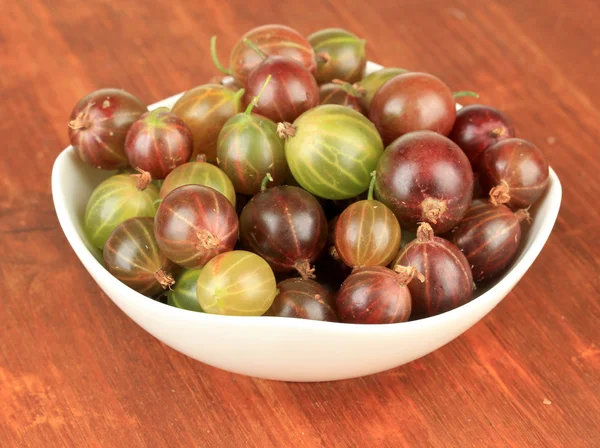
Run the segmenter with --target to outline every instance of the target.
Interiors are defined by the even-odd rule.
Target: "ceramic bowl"
[[[56,159],[52,174],[52,192],[58,219],[68,241],[86,269],[104,292],[127,315],[149,333],[172,348],[201,362],[233,372],[262,378],[287,381],[330,381],[363,376],[391,369],[426,355],[456,338],[489,313],[516,285],[538,256],[550,234],[558,214],[562,193],[559,179],[551,168],[548,187],[541,199],[532,210],[533,222],[523,238],[519,254],[505,274],[492,287],[476,290],[476,298],[461,307],[440,315],[416,321],[384,325],[359,325],[262,316],[258,317],[221,316],[182,310],[153,300],[134,291],[115,278],[102,266],[100,253],[88,241],[83,229],[84,209],[93,189],[112,173],[98,170],[80,161],[72,147],[67,147]],[[181,95],[176,95],[152,105],[150,109],[162,106],[171,107]],[[370,62],[367,73],[381,67]]]

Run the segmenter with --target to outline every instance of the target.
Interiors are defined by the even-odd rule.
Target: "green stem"
[[[476,93],[472,91],[459,91],[453,93],[453,97],[456,99],[462,97],[470,97],[479,98],[479,95]]]
[[[244,44],[250,48],[258,54],[263,60],[267,58],[269,56],[255,44],[251,41],[247,39],[244,39]]]
[[[371,179],[368,192],[368,195],[367,199],[369,200],[373,200],[373,196],[376,178],[376,171],[372,171],[371,174]]]
[[[342,90],[350,96],[355,97],[357,98],[361,96],[361,94],[357,88],[353,85],[347,82],[337,79],[335,79],[331,82],[341,87],[339,88]]]
[[[229,69],[225,68],[219,61],[216,49],[216,36],[212,36],[210,42],[210,46],[211,56],[214,64],[217,68],[220,71],[225,74],[232,76],[233,72]]]
[[[240,99],[245,93],[245,89],[241,89],[235,92],[233,97],[234,101],[236,101]]]
[[[268,76],[260,91],[257,96],[254,97],[252,101],[248,104],[245,114],[250,115],[253,108],[253,107],[257,105],[260,98],[269,82],[270,82],[272,76],[268,74]]]
[[[273,182],[273,178],[271,174],[269,173],[268,172],[262,181],[261,186],[261,192],[264,192],[267,188],[267,183],[270,182],[268,181]]]

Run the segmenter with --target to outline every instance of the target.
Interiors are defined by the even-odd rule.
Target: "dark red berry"
[[[480,157],[485,149],[502,140],[515,136],[515,130],[507,116],[500,111],[489,106],[481,105],[470,105],[460,109],[457,113],[455,122],[449,137],[453,141],[465,152],[474,170],[477,169]]]
[[[470,265],[475,283],[492,279],[500,275],[515,258],[521,239],[521,221],[529,219],[529,215],[526,210],[521,210],[515,213],[503,205],[494,205],[486,200],[474,200],[468,211],[456,228],[452,231],[451,240],[461,251],[465,255]]]
[[[429,130],[444,135],[448,135],[453,127],[456,116],[456,103],[452,91],[444,82],[430,74],[413,72],[398,75],[388,81],[377,91],[370,105],[369,118],[375,125],[380,133],[385,145],[390,144],[397,138],[407,133],[422,130]]]
[[[125,152],[131,166],[140,169],[149,173],[153,179],[163,179],[177,167],[189,161],[193,151],[193,139],[191,131],[187,125],[167,108],[158,108],[141,116],[130,128],[125,141]]]
[[[277,283],[278,294],[266,314],[267,315],[325,321],[337,322],[338,321],[335,311],[335,304],[330,292],[318,283],[310,279],[290,278]]]
[[[376,197],[393,211],[403,228],[415,231],[420,222],[428,222],[439,233],[443,233],[454,227],[465,214],[472,198],[473,190],[473,175],[468,159],[458,146],[446,137],[430,131],[420,131],[407,134],[395,141],[385,150],[378,163],[375,190]]]
[[[265,259],[275,271],[291,271],[296,270],[301,273],[303,277],[313,277],[313,270],[311,265],[318,257],[324,248],[327,238],[327,222],[323,209],[317,200],[309,193],[297,187],[283,185],[267,189],[254,196],[243,209],[240,218],[240,233],[241,239],[247,249],[256,253]]]
[[[346,323],[369,324],[383,324],[403,322],[409,319],[411,312],[411,294],[407,285],[412,279],[416,272],[414,269],[406,269],[399,267],[399,273],[383,266],[357,267],[343,283],[337,295],[336,304],[340,320]]]
[[[521,139],[511,138],[499,142],[485,150],[481,157],[479,168],[479,179],[484,191],[489,191],[490,197],[493,204],[504,204],[513,209],[526,208],[536,202],[544,192],[548,183],[549,167],[544,155],[536,146],[529,142]]]
[[[422,223],[417,232],[417,238],[402,249],[392,265],[413,266],[423,277],[423,282],[413,279],[408,285],[412,298],[412,318],[423,318],[439,314],[453,309],[468,302],[472,298],[473,284],[473,279],[469,263],[461,251],[453,244],[443,238],[435,237],[430,224]]]
[[[276,122],[292,122],[304,112],[318,105],[319,101],[319,88],[312,74],[296,61],[282,57],[268,57],[250,72],[244,85],[245,91],[243,102],[246,107],[254,98],[259,95],[269,75],[273,77],[260,97],[260,101],[255,107],[253,112],[266,117]]]
[[[132,95],[122,90],[109,88],[95,91],[84,97],[80,100],[72,111],[69,123],[69,138],[78,156],[85,162],[97,168],[111,170],[128,167],[128,161],[124,151],[125,138],[130,127],[147,109],[145,105]]]

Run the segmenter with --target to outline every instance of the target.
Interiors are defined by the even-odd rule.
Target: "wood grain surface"
[[[176,1],[0,0],[0,285],[0,447],[46,447],[247,447],[396,447],[407,446],[462,447],[591,447],[600,445],[600,211],[600,146],[600,41],[598,37],[599,2],[595,0],[430,0]],[[84,94],[101,87],[120,87],[149,103],[203,83],[216,73],[209,59],[209,37],[217,33],[223,59],[242,32],[254,26],[274,22],[288,24],[307,34],[323,27],[344,27],[367,39],[369,58],[381,64],[431,72],[445,79],[453,89],[479,91],[482,101],[500,108],[513,118],[519,135],[541,146],[564,185],[563,205],[553,233],[537,261],[516,288],[489,316],[449,345],[409,365],[366,378],[331,383],[300,384],[263,381],[224,372],[192,360],[163,345],[128,319],[102,292],[80,264],[59,228],[50,193],[51,163],[68,143],[66,122],[73,105]]]

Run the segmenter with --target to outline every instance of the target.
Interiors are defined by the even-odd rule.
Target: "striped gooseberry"
[[[191,131],[187,125],[167,108],[162,107],[141,115],[135,123],[129,129],[125,142],[125,153],[131,166],[140,169],[149,173],[153,179],[163,179],[177,167],[189,161],[193,150],[193,140]]]
[[[329,28],[317,31],[309,36],[308,40],[314,49],[317,63],[317,67],[315,77],[319,84],[324,84],[336,79],[352,83],[361,79],[367,62],[365,50],[366,41],[345,30],[336,28]]]
[[[253,195],[260,192],[264,173],[269,172],[273,175],[273,185],[279,185],[283,183],[287,174],[287,165],[284,149],[284,140],[277,134],[277,124],[273,121],[260,115],[252,114],[253,109],[260,101],[261,94],[270,82],[270,74],[257,97],[249,104],[245,112],[235,115],[226,122],[219,136],[217,153],[219,166],[231,180],[235,190],[238,194]]]
[[[521,222],[525,220],[530,221],[529,213],[524,209],[514,212],[504,205],[493,205],[489,201],[479,199],[473,201],[466,214],[456,227],[452,230],[451,240],[461,251],[469,262],[475,283],[495,278],[505,270],[515,257],[521,240]]]
[[[189,269],[183,271],[177,278],[175,284],[167,293],[167,303],[170,305],[175,307],[192,311],[202,312],[202,309],[199,304],[196,291],[197,284],[197,280],[201,271],[200,269]]]
[[[263,181],[262,191],[253,197],[244,208],[240,216],[240,238],[245,247],[263,257],[276,272],[290,272],[296,270],[305,278],[313,277],[312,263],[317,259],[324,247],[327,239],[327,221],[321,205],[311,194],[298,187],[282,185],[267,189],[266,184],[270,178],[269,174]]]
[[[269,56],[281,56],[296,61],[313,75],[316,69],[316,62],[313,48],[304,36],[292,28],[284,25],[269,24],[254,28],[242,36],[230,53],[230,68],[225,68],[220,64],[216,51],[216,37],[211,38],[211,53],[214,64],[222,73],[232,76],[241,83],[245,81],[252,69],[261,63],[262,59],[258,53],[247,46],[245,41],[251,41],[263,52]]]
[[[130,219],[119,224],[110,235],[105,245],[103,253],[104,265],[109,272],[123,283],[140,293],[149,296],[153,296],[170,287],[175,283],[173,276],[176,265],[164,256],[157,245],[153,230],[153,219],[147,217]]]
[[[338,321],[335,310],[335,303],[330,292],[318,283],[310,279],[294,278],[289,278],[278,283],[277,286],[278,293],[269,309],[265,314],[273,316],[297,318],[324,321],[330,321],[334,322]]]
[[[154,217],[156,213],[156,207],[155,202],[158,198],[159,189],[150,182],[150,177],[146,174],[118,174],[108,178],[97,186],[88,200],[84,216],[84,225],[88,238],[95,247],[103,249],[108,237],[119,224],[131,218],[138,217]]]
[[[479,180],[484,190],[489,192],[490,199],[493,204],[504,204],[513,209],[525,208],[536,202],[544,192],[548,183],[549,169],[545,156],[535,145],[522,139],[510,138],[499,142],[486,149],[481,156],[478,168],[479,174]]]
[[[316,196],[326,199],[349,199],[367,191],[370,183],[370,173],[374,170],[383,151],[382,141],[374,125],[364,116],[352,109],[338,105],[321,105],[306,112],[293,123],[279,123],[280,134],[286,137],[285,150],[287,162],[293,176],[302,187]]]
[[[464,107],[459,110],[456,115],[456,120],[449,136],[465,153],[471,163],[473,169],[477,170],[479,161],[482,153],[489,147],[498,142],[515,136],[515,130],[507,116],[500,111],[490,106],[480,105],[475,104]]]
[[[163,182],[160,191],[160,197],[163,199],[172,191],[180,186],[193,184],[206,186],[214,189],[222,194],[235,206],[236,204],[236,196],[233,184],[227,175],[220,169],[212,164],[206,162],[206,156],[201,154],[195,160],[179,166],[166,177]]]
[[[454,227],[464,215],[472,199],[473,187],[473,173],[468,159],[459,147],[446,137],[430,131],[418,131],[407,134],[396,140],[387,148],[378,162],[375,189],[375,196],[395,213],[403,229],[415,230],[420,222],[428,222],[439,233],[443,233]]]
[[[414,268],[406,268],[399,266],[394,270],[381,266],[364,266],[355,269],[343,283],[336,297],[336,306],[340,320],[345,323],[368,324],[384,324],[404,322],[408,320],[411,314],[411,294],[407,285],[412,280],[417,273]]]
[[[455,97],[468,95],[477,96],[471,92],[458,92],[454,94],[446,84],[438,78],[428,73],[409,72],[395,76],[379,88],[370,105],[369,118],[375,125],[380,133],[385,144],[389,145],[397,138],[412,131],[427,130],[433,131],[446,136],[450,133],[456,118],[456,104]]]
[[[130,127],[143,113],[147,112],[147,107],[137,98],[126,91],[110,88],[95,91],[80,99],[72,111],[68,125],[70,141],[79,157],[85,162],[97,168],[109,170],[125,168],[129,165],[124,150],[124,145],[127,133]]]
[[[366,266],[387,266],[396,255],[400,247],[401,233],[401,228],[394,214],[387,206],[373,198],[373,191],[375,180],[375,173],[374,171],[367,199],[353,203],[343,211],[337,220],[334,236],[335,252],[345,264],[351,267]]]
[[[167,195],[160,204],[156,213],[154,230],[159,247],[168,258],[178,264],[189,269],[200,268],[217,255],[232,250],[237,240],[238,232],[238,220],[235,209],[229,200],[219,192],[209,187],[198,185],[185,185],[177,188]]]
[[[254,107],[254,112],[277,122],[290,122],[294,120],[304,112],[319,104],[319,88],[312,74],[298,62],[289,58],[278,56],[269,56],[261,50],[251,41],[246,41],[246,44],[259,54],[263,61],[250,71],[244,83],[244,94],[243,101],[246,106],[252,102],[254,98],[261,94],[261,102]],[[263,86],[270,76],[271,80],[263,91]]]
[[[241,110],[241,98],[244,93],[243,89],[236,91],[219,84],[207,84],[190,89],[173,105],[172,112],[184,121],[190,129],[193,136],[194,150],[192,156],[192,160],[200,154],[205,154],[209,162],[215,162],[217,155],[217,142],[219,134],[226,121]]]
[[[212,314],[247,316],[258,316],[264,314],[270,307],[277,293],[275,276],[266,261],[257,255],[243,250],[237,250],[218,255],[208,262],[198,275],[196,291],[199,304],[204,312]]]
[[[469,262],[459,248],[447,240],[434,236],[432,227],[427,223],[423,223],[418,227],[416,239],[403,247],[392,264],[395,269],[398,265],[415,268],[422,275],[421,279],[412,279],[408,284],[412,299],[412,318],[423,318],[446,312],[466,303],[471,299],[473,291],[473,279]]]
[[[365,102],[366,107],[369,108],[374,96],[381,87],[388,81],[396,76],[407,72],[407,70],[401,68],[387,67],[378,70],[366,76],[362,79],[355,83],[355,87],[361,92]]]

